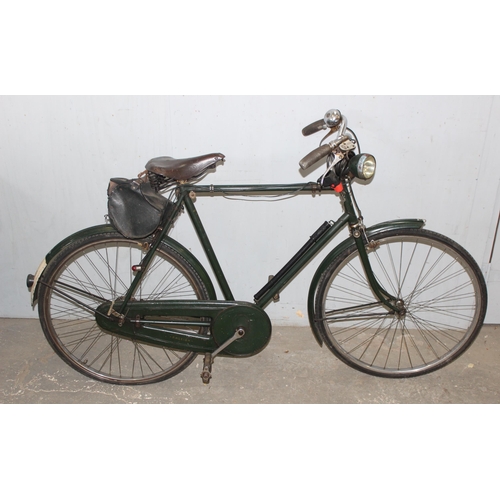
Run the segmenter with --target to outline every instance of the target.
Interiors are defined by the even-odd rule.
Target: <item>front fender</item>
[[[325,258],[319,266],[311,282],[308,297],[308,312],[309,322],[315,338],[321,347],[323,342],[317,328],[316,322],[314,320],[314,306],[317,287],[320,279],[322,275],[334,259],[349,247],[356,243],[352,236],[345,240],[332,250]],[[398,219],[377,224],[366,229],[367,236],[371,237],[385,231],[396,229],[421,229],[425,224],[425,220],[421,219]]]
[[[116,232],[115,228],[107,223],[101,225],[93,226],[79,231],[69,236],[57,244],[46,256],[40,265],[35,275],[30,289],[31,293],[31,303],[33,307],[38,299],[38,290],[39,280],[42,276],[47,266],[54,257],[68,245],[84,237]],[[194,269],[205,285],[209,294],[209,300],[216,300],[217,298],[214,286],[208,274],[203,266],[193,254],[177,241],[169,237],[164,237],[163,241],[169,246],[183,257]]]

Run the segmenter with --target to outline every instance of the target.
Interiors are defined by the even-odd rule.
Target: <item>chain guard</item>
[[[270,340],[272,328],[270,320],[268,316],[262,309],[249,303],[240,304],[226,308],[219,313],[214,319],[212,325],[212,335],[217,344],[221,345],[233,336],[236,330],[240,329],[244,330],[244,335],[230,344],[222,351],[220,355],[228,355],[234,357],[242,357],[255,355],[264,349]]]
[[[270,318],[263,310],[253,304],[245,302],[201,301],[130,301],[124,314],[116,313],[122,309],[121,301],[113,303],[107,302],[100,305],[95,312],[96,321],[101,329],[111,334],[138,342],[167,348],[204,353],[214,352],[234,335],[237,330],[243,330],[244,334],[222,350],[219,355],[239,357],[251,356],[261,351],[269,342],[272,330]],[[169,318],[181,318],[191,318],[195,321],[206,321],[211,334],[189,333],[168,325]],[[159,322],[166,321],[164,328],[144,321],[144,317]]]

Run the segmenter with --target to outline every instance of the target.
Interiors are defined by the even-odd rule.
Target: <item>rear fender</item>
[[[112,233],[117,232],[115,228],[108,224],[103,224],[84,229],[69,236],[57,244],[46,256],[40,265],[35,275],[31,289],[31,303],[33,308],[38,298],[39,281],[45,271],[46,267],[54,257],[70,244],[82,238],[102,234]],[[188,261],[204,283],[209,294],[209,300],[217,300],[215,289],[212,282],[208,274],[202,265],[191,252],[175,240],[169,237],[164,237],[162,241]]]
[[[308,312],[309,322],[315,338],[321,347],[323,342],[317,328],[314,318],[314,307],[316,292],[321,276],[331,263],[343,252],[352,245],[355,244],[355,239],[351,236],[336,247],[328,254],[319,266],[311,282],[308,298]],[[381,223],[366,229],[366,233],[369,238],[386,231],[396,229],[421,229],[425,224],[425,220],[419,219],[401,219]]]

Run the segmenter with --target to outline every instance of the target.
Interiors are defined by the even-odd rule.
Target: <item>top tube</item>
[[[198,194],[238,194],[243,195],[248,194],[259,193],[284,192],[300,194],[305,194],[310,193],[317,194],[325,192],[327,193],[331,190],[321,190],[319,186],[316,182],[308,182],[310,183],[292,184],[262,184],[222,185],[193,185],[186,183],[179,186],[182,190],[192,191]]]

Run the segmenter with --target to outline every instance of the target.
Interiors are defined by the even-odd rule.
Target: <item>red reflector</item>
[[[335,192],[340,193],[343,191],[343,185],[341,184],[337,185],[332,185],[331,187]]]

